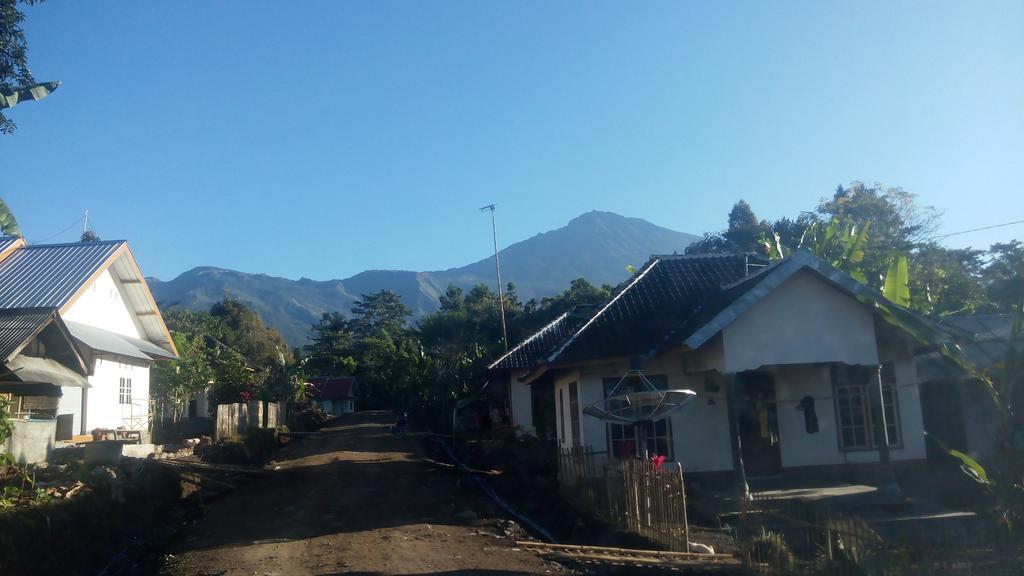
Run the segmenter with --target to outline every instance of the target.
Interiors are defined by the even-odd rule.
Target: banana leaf
[[[886,298],[895,303],[906,308],[910,306],[910,296],[909,281],[908,260],[905,255],[897,255],[891,261],[885,276],[883,288],[883,293]]]
[[[20,103],[26,101],[37,101],[44,98],[57,89],[60,85],[60,81],[54,81],[21,87],[8,91],[0,92],[0,109],[11,108]]]

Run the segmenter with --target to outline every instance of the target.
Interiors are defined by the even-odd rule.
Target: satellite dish
[[[651,424],[667,417],[681,408],[688,402],[696,397],[696,393],[688,389],[659,390],[645,375],[642,369],[630,369],[610,391],[607,397],[584,407],[583,413],[607,422],[621,425],[636,426],[641,436],[639,443],[644,453],[643,458],[647,457],[646,435]]]

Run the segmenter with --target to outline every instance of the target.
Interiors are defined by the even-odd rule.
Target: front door
[[[781,472],[781,457],[779,439],[774,376],[766,372],[745,372],[737,375],[737,400],[739,404],[738,423],[745,471],[748,476],[767,476],[776,475]]]

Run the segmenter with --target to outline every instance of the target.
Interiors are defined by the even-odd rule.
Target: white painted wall
[[[783,468],[806,466],[876,462],[880,459],[877,450],[841,451],[839,445],[836,414],[830,368],[826,365],[774,366],[780,449]],[[889,449],[892,461],[917,460],[926,458],[919,392],[915,366],[909,353],[883,356],[883,362],[893,361],[896,372],[898,404],[903,447]],[[815,411],[818,417],[819,432],[810,434],[806,433],[804,413],[796,408],[804,396],[815,397]]]
[[[129,309],[122,299],[120,291],[109,271],[103,272],[92,285],[87,288],[67,312],[62,315],[64,319],[100,328],[123,335],[139,338],[140,335]]]
[[[775,375],[780,448],[783,468],[874,462],[878,461],[878,451],[840,451],[839,446],[830,367],[824,364],[811,365],[785,365],[768,368]],[[667,375],[669,388],[692,389],[698,396],[671,418],[673,456],[690,472],[728,471],[732,469],[725,377],[716,372],[686,373],[682,368],[690,363],[681,354],[676,353],[649,360],[645,368],[648,375]],[[882,360],[895,364],[903,447],[890,450],[893,461],[925,459],[925,451],[921,411],[915,367],[908,351],[882,353]],[[580,409],[603,397],[603,378],[620,378],[628,366],[621,364],[574,371],[556,378],[554,388],[557,401],[559,390],[563,390],[565,402],[561,410],[556,406],[559,447],[571,447],[568,384],[575,381],[580,383]],[[607,451],[607,425],[600,420],[581,414],[581,439],[584,445],[599,452]],[[819,432],[806,433],[804,414],[797,407],[804,396],[814,396]],[[561,435],[561,420],[565,418],[565,439]]]
[[[94,361],[93,373],[89,378],[91,388],[86,391],[85,429],[126,427],[140,425],[145,430],[149,420],[149,367],[151,363],[135,359],[120,358],[98,352]],[[67,312],[62,315],[63,319],[81,323],[135,338],[141,337],[130,310],[115,280],[108,270],[103,272],[79,297]],[[121,377],[130,377],[132,381],[132,405],[120,405],[118,396]],[[133,415],[142,419],[131,424]]]
[[[77,435],[82,433],[82,408],[83,388],[74,386],[61,386],[62,395],[58,404],[58,415],[73,414],[73,424],[72,428],[73,434]]]
[[[669,388],[693,389],[698,397],[670,418],[674,458],[683,464],[685,470],[697,472],[729,470],[733,467],[729,438],[727,409],[724,386],[721,382],[721,376],[714,373],[686,374],[683,370],[683,357],[677,353],[650,360],[644,368],[648,375],[667,375]],[[592,403],[602,399],[604,394],[603,382],[605,378],[620,379],[629,367],[626,363],[589,368],[556,378],[555,383],[557,430],[559,434],[559,447],[566,448],[571,446],[571,430],[569,416],[569,382],[580,381],[580,410]],[[594,451],[604,452],[608,450],[607,424],[601,420],[581,414],[581,442]],[[719,384],[719,392],[705,392],[704,384],[708,377]],[[559,390],[563,390],[565,405],[561,411],[557,405]],[[561,421],[565,419],[565,439],[561,435]]]
[[[523,433],[535,435],[536,433],[532,417],[532,404],[531,387],[519,381],[522,371],[513,371],[509,374],[510,380],[509,387],[513,426],[520,428]]]
[[[873,317],[869,309],[853,298],[832,287],[812,272],[804,270],[796,273],[723,330],[725,362],[725,372],[732,373],[755,369],[765,365],[806,364],[830,362],[869,365],[878,363]]]
[[[556,420],[555,424],[559,447],[563,449],[572,447],[572,434],[570,412],[571,405],[569,391],[569,384],[578,381],[580,376],[578,371],[571,371],[556,378],[553,386],[555,401]],[[581,441],[584,445],[588,445],[583,427],[583,423],[581,419]],[[584,406],[581,392],[580,411]]]
[[[123,359],[96,358],[94,375],[89,377],[90,387],[86,394],[86,430],[98,428],[139,427],[147,429],[149,417],[149,366],[143,363],[136,363]],[[132,378],[132,404],[119,404],[120,377]],[[133,417],[138,419],[133,422]]]

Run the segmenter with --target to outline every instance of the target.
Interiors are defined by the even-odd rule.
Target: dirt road
[[[243,487],[211,506],[201,520],[191,527],[163,562],[162,575],[331,575],[354,574],[365,576],[393,574],[484,575],[554,574],[562,569],[528,552],[514,549],[509,539],[499,537],[495,518],[472,518],[468,511],[478,513],[487,507],[468,481],[460,488],[458,475],[429,461],[422,439],[412,435],[397,440],[389,432],[390,418],[382,413],[354,414],[325,431],[324,435],[284,448],[269,467],[273,474]]]

